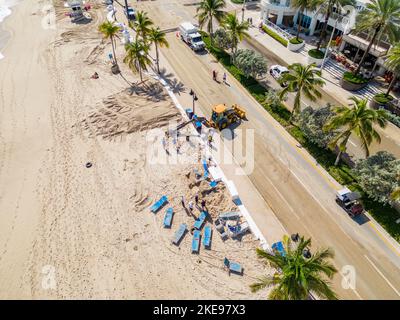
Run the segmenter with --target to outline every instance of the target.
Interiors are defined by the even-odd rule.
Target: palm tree
[[[169,44],[167,40],[166,41],[166,36],[165,32],[161,31],[159,27],[155,28],[151,28],[149,33],[148,36],[148,40],[155,45],[156,53],[156,58],[157,72],[160,73],[159,66],[159,52],[158,48],[160,47],[164,47],[168,48]]]
[[[222,22],[226,14],[222,9],[226,7],[226,3],[225,0],[203,0],[199,5],[197,9],[197,15],[200,27],[201,29],[207,23],[207,30],[210,35],[211,44],[213,44],[213,19],[220,23]]]
[[[142,74],[142,70],[147,70],[147,68],[152,62],[148,55],[149,45],[142,40],[136,40],[135,42],[129,43],[125,46],[126,51],[126,55],[123,61],[124,61],[133,72],[139,72],[140,76],[141,82],[143,82]]]
[[[237,19],[236,13],[228,13],[222,23],[222,25],[226,32],[231,42],[231,46],[232,54],[231,59],[235,56],[239,42],[243,40],[244,37],[250,37],[250,35],[246,32],[249,28],[249,23],[247,22],[239,22],[238,17]]]
[[[357,17],[355,28],[356,32],[368,32],[372,30],[372,37],[367,48],[364,53],[354,73],[355,75],[359,73],[362,65],[378,35],[386,35],[392,39],[399,39],[400,15],[400,1],[396,0],[371,0],[371,2],[366,5],[366,9],[360,12]]]
[[[338,145],[339,151],[335,162],[335,166],[339,163],[342,153],[346,151],[348,140],[353,132],[361,141],[367,158],[369,155],[369,146],[375,139],[379,144],[381,140],[379,133],[373,128],[374,123],[380,126],[379,127],[384,128],[387,123],[387,110],[375,110],[367,108],[367,99],[362,100],[353,96],[349,99],[352,101],[351,108],[341,106],[333,108],[335,115],[324,125],[324,131],[339,130],[338,134],[334,136],[329,146],[334,147]]]
[[[292,117],[301,111],[301,94],[304,94],[310,101],[315,101],[321,97],[321,93],[317,90],[325,84],[325,82],[321,77],[321,70],[316,68],[316,64],[314,63],[306,66],[299,63],[296,63],[289,66],[288,69],[292,72],[284,73],[282,76],[280,82],[288,85],[281,91],[279,96],[281,100],[285,97],[288,92],[296,91],[296,93],[292,113]]]
[[[298,16],[297,20],[298,26],[296,37],[297,40],[299,40],[299,34],[301,30],[301,25],[304,12],[304,11],[308,10],[312,11],[316,9],[321,0],[293,0],[290,6],[298,10]]]
[[[142,11],[138,11],[136,15],[136,19],[133,23],[133,29],[135,30],[136,34],[136,40],[138,40],[139,36],[145,41],[147,40],[147,37],[153,25],[153,21],[148,17],[146,12]]]
[[[108,39],[109,37],[112,46],[113,56],[113,64],[117,65],[117,61],[115,51],[115,37],[118,37],[118,33],[120,28],[112,22],[106,21],[99,25],[98,30],[103,34],[104,38]]]
[[[255,292],[267,287],[274,286],[269,295],[269,299],[278,300],[307,300],[311,292],[319,297],[331,300],[338,299],[336,294],[332,289],[330,281],[338,271],[328,259],[334,259],[334,252],[330,249],[326,249],[320,250],[307,256],[303,253],[307,251],[311,244],[311,239],[305,240],[303,236],[299,240],[298,244],[293,243],[289,237],[285,236],[283,240],[285,254],[271,254],[261,249],[257,249],[257,255],[272,267],[280,271],[271,276],[266,276],[258,279],[258,282],[254,283],[250,286],[251,291]]]
[[[393,73],[393,78],[391,82],[385,95],[388,97],[396,81],[398,76],[400,73],[400,43],[396,43],[389,51],[385,63],[386,67]]]
[[[320,9],[319,11],[324,13],[325,15],[324,23],[320,34],[319,40],[317,44],[317,50],[320,50],[320,48],[326,36],[326,34],[328,23],[334,8],[338,9],[340,10],[343,6],[348,5],[353,5],[354,7],[355,1],[356,0],[328,0],[328,2],[323,1],[320,5]]]

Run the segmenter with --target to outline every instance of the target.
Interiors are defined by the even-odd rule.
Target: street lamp
[[[326,60],[329,49],[330,48],[334,33],[336,29],[338,21],[341,19],[342,19],[350,14],[350,11],[347,11],[346,14],[345,14],[342,16],[339,15],[335,22],[335,24],[331,34],[330,39],[328,43],[322,63],[320,69],[322,71],[324,64]]]
[[[242,10],[242,24],[244,22],[244,18],[245,6],[246,0],[243,0],[243,6],[241,10]]]
[[[193,110],[193,114],[195,114],[195,101],[199,100],[198,99],[196,95],[192,89],[191,89],[189,94],[192,96],[192,100],[193,104],[192,108]]]

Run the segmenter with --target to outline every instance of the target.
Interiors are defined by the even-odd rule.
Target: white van
[[[192,50],[197,51],[203,50],[205,48],[205,44],[202,40],[200,33],[198,32],[198,28],[189,22],[185,22],[181,24],[180,23],[179,30],[181,39],[189,45],[192,49]]]

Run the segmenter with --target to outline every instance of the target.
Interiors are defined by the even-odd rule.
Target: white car
[[[279,65],[272,65],[269,71],[272,76],[273,77],[277,80],[279,80],[282,76],[284,73],[288,73],[289,71],[286,67]]]

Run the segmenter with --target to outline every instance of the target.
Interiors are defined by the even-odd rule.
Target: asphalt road
[[[200,55],[193,52],[172,33],[167,36],[171,48],[162,52],[163,56],[174,69],[174,75],[188,88],[193,88],[199,98],[198,105],[206,116],[210,114],[212,105],[219,103],[233,104],[238,103],[247,109],[248,120],[242,123],[238,129],[253,129],[255,134],[254,148],[255,152],[254,160],[255,166],[254,171],[249,176],[254,185],[272,209],[274,213],[289,233],[297,232],[313,238],[313,248],[330,247],[336,252],[335,263],[341,273],[346,275],[353,266],[356,273],[356,289],[345,289],[342,285],[342,278],[339,274],[334,280],[336,290],[342,299],[400,299],[400,280],[398,276],[400,265],[400,254],[383,235],[375,224],[369,221],[353,221],[334,203],[334,191],[340,187],[330,180],[306,152],[296,146],[296,142],[236,81],[228,78],[229,86],[215,83],[211,77],[211,71],[216,68],[221,76],[223,70],[213,57],[207,54]],[[193,20],[194,6],[185,6],[176,0],[166,1],[141,2],[136,7],[145,9],[157,24],[166,29],[175,27],[183,20]]]

